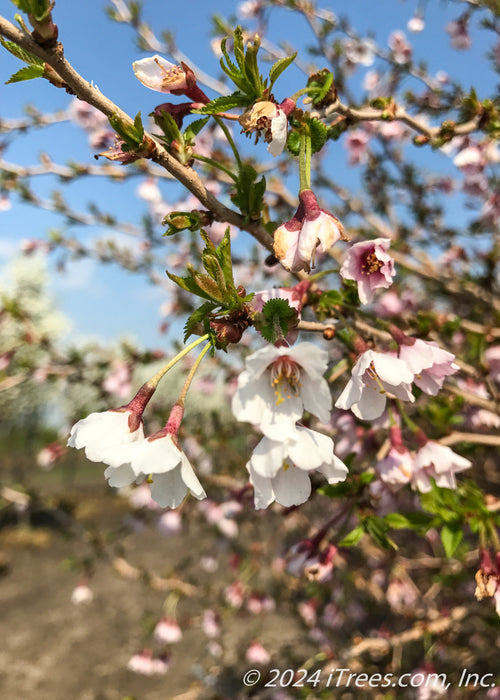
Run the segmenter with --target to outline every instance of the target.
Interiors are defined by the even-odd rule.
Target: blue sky
[[[125,272],[112,265],[100,266],[91,260],[69,263],[66,274],[54,273],[50,284],[58,305],[73,321],[73,338],[93,336],[109,341],[121,336],[132,336],[145,345],[161,346],[166,341],[157,332],[159,303],[166,298],[164,292],[147,284],[142,277]],[[146,54],[134,46],[134,34],[128,27],[110,22],[105,15],[106,1],[66,2],[57,0],[54,15],[67,56],[77,70],[132,116],[139,111],[146,116],[162,99],[158,94],[143,87],[133,76],[132,62]],[[475,70],[487,48],[479,42],[473,29],[473,48],[467,52],[449,51],[449,39],[442,29],[449,20],[457,17],[464,6],[457,3],[427,2],[425,31],[417,35],[409,35],[405,27],[418,5],[414,1],[377,0],[375,14],[373,0],[358,0],[353,3],[325,2],[318,5],[339,15],[348,11],[352,24],[361,35],[371,32],[382,46],[386,46],[389,33],[396,28],[405,31],[413,46],[415,56],[428,62],[430,73],[445,69],[460,77],[465,85],[476,85],[479,93],[492,90],[492,76]],[[218,61],[209,49],[211,23],[209,18],[214,9],[224,17],[236,13],[238,3],[221,0],[214,4],[199,0],[188,0],[175,4],[158,0],[146,0],[144,17],[157,33],[166,28],[176,35],[178,47],[206,72],[219,77]],[[7,161],[27,165],[37,164],[41,151],[49,153],[55,162],[64,163],[70,160],[95,163],[85,134],[72,124],[54,126],[9,140],[4,156]],[[20,117],[27,101],[41,111],[64,109],[72,98],[41,80],[11,85],[3,84],[21,65],[3,50],[0,62],[0,116],[9,119]],[[0,213],[0,265],[12,256],[22,238],[43,238],[48,230],[62,225],[60,216],[18,202],[14,199],[12,209]],[[131,222],[138,221],[146,205],[133,197],[136,185],[97,183],[88,179],[71,184],[65,191],[68,202],[81,211],[93,200]],[[283,9],[272,13],[268,37],[277,44],[280,38],[304,47],[312,38],[310,31],[298,17]],[[275,94],[278,99],[303,86],[303,76],[293,67],[277,84]],[[41,197],[51,192],[58,183],[51,177],[45,176],[32,181]],[[73,234],[85,242],[104,233],[103,229],[72,228]],[[449,170],[450,165],[441,154],[427,154],[418,155]],[[12,20],[15,6],[5,0],[0,0],[0,13]],[[346,160],[341,142],[332,146],[334,156]],[[348,169],[345,174],[346,185],[356,180]],[[267,158],[263,145],[259,152]]]

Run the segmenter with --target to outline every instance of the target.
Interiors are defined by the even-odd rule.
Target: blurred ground
[[[286,517],[282,508],[255,513],[250,493],[241,498],[242,510],[233,520],[237,532],[223,534],[193,499],[183,506],[181,534],[160,534],[157,523],[163,511],[132,507],[128,497],[116,494],[102,479],[102,468],[72,455],[72,460],[47,473],[4,461],[0,466],[2,485],[27,494],[31,502],[26,510],[4,499],[0,503],[0,598],[2,641],[0,645],[0,700],[228,700],[244,698],[275,700],[323,698],[393,700],[417,697],[414,691],[348,690],[281,689],[243,688],[244,672],[257,667],[268,680],[270,668],[323,668],[328,663],[362,673],[412,672],[431,659],[435,670],[458,676],[459,669],[498,673],[500,624],[490,600],[474,601],[475,554],[469,563],[430,557],[431,543],[399,533],[400,553],[379,551],[366,539],[356,548],[337,554],[332,579],[320,585],[282,572],[283,559],[292,545],[311,534],[310,517],[319,523],[327,521],[332,502],[320,495]],[[152,640],[154,627],[176,595],[179,599],[175,616],[184,634],[179,643],[162,646]],[[126,669],[131,656],[149,648],[155,657],[168,653],[170,664],[165,675],[145,676]],[[348,656],[355,644],[397,637],[413,628],[418,633],[386,652],[372,651],[358,657]],[[71,594],[86,572],[94,598],[90,604],[74,605]],[[211,640],[202,629],[202,614],[208,608],[220,615],[220,635]],[[258,640],[271,656],[262,666],[244,657],[252,640]],[[276,608],[257,614],[248,607],[249,595],[270,597]],[[452,687],[445,698],[486,698],[486,691]],[[239,605],[227,603],[226,587],[239,581],[245,590]],[[449,624],[449,614],[462,610],[457,622]],[[218,488],[205,478],[211,497]],[[325,614],[333,607],[336,612],[327,625]],[[389,601],[388,584],[396,591]],[[432,633],[424,631],[431,620]]]
[[[228,568],[227,541],[196,514],[184,518],[182,535],[166,537],[159,534],[151,521],[139,532],[123,527],[131,510],[127,500],[112,493],[100,479],[84,485],[73,482],[61,489],[54,474],[54,483],[44,489],[47,504],[30,515],[35,527],[20,522],[0,529],[1,565],[0,592],[3,638],[0,648],[0,697],[4,700],[119,700],[126,698],[166,700],[191,689],[194,697],[238,697],[243,690],[239,668],[249,668],[244,655],[249,639],[257,639],[279,659],[282,650],[297,647],[297,662],[315,648],[301,641],[307,633],[284,603],[280,610],[260,617],[246,613],[242,617],[225,605],[219,642],[224,651],[222,663],[206,650],[209,640],[201,630],[201,614],[207,606],[221,610],[223,588],[236,578]],[[152,647],[152,629],[161,616],[167,592],[153,589],[149,576],[177,578],[194,587],[192,595],[182,596],[176,614],[183,631],[182,641],[170,647],[171,663],[167,674],[149,677],[126,670],[130,657],[145,647]],[[77,563],[86,561],[94,571],[89,583],[95,598],[90,604],[74,605],[70,594],[79,581]],[[263,543],[256,551],[256,570],[271,562],[265,543],[271,527],[260,517],[250,539]],[[200,557],[214,557],[219,565],[212,574],[201,569]],[[213,692],[201,683],[210,673],[217,682]],[[73,511],[66,519],[57,504]],[[121,574],[115,570],[121,561]],[[137,568],[142,573],[134,580]],[[95,476],[101,477],[100,465]]]

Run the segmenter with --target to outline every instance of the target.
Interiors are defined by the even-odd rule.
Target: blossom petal
[[[254,505],[256,509],[265,509],[275,500],[275,496],[272,485],[272,479],[264,477],[260,475],[252,468],[250,462],[246,465],[250,475],[250,482],[254,488]]]
[[[275,500],[282,505],[286,507],[290,507],[294,505],[299,505],[305,502],[309,497],[311,493],[311,482],[308,473],[291,465],[288,469],[281,469],[273,480],[273,488],[275,495]]]
[[[182,503],[187,493],[187,487],[183,480],[181,473],[181,468],[171,470],[167,472],[153,475],[153,481],[150,485],[152,499],[162,507],[176,508]]]
[[[104,476],[108,481],[109,486],[119,488],[132,484],[136,479],[137,477],[130,464],[123,464],[118,467],[107,467],[104,473]]]
[[[181,465],[181,475],[184,482],[192,494],[199,500],[206,498],[206,494],[193,469],[189,461],[183,452],[182,454]]]

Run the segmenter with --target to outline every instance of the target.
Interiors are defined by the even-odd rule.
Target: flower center
[[[368,377],[368,378],[372,380],[376,386],[372,386],[375,390],[378,386],[381,394],[385,394],[386,392],[381,380],[376,372],[373,362],[371,362],[365,373]]]
[[[378,259],[375,252],[371,252],[365,256],[363,261],[361,265],[361,273],[365,275],[370,275],[378,272],[383,265],[383,262]]]
[[[163,87],[165,87],[176,83],[180,81],[184,78],[184,71],[181,66],[174,65],[168,70],[155,58],[155,62],[158,66],[161,72],[162,76],[162,83]]]
[[[274,389],[277,398],[276,405],[280,405],[286,398],[298,397],[300,386],[300,368],[298,364],[288,356],[282,356],[274,362],[271,367],[271,383]]]

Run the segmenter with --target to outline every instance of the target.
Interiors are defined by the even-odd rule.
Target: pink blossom
[[[157,522],[157,529],[160,534],[167,536],[180,534],[182,530],[182,516],[178,511],[170,510],[162,513]]]
[[[274,236],[274,251],[275,255],[286,269],[293,272],[304,270],[308,271],[315,266],[315,255],[323,253],[330,249],[338,240],[347,240],[341,223],[337,218],[320,208],[315,195],[311,190],[303,190],[299,195],[300,204],[293,218],[276,229]]]
[[[161,193],[156,179],[152,177],[149,177],[144,179],[136,189],[136,193],[138,197],[149,203],[153,203],[161,201],[162,199]]]
[[[108,121],[106,115],[93,106],[83,101],[78,98],[74,98],[70,104],[68,111],[71,121],[87,131],[93,131],[104,127],[108,125]]]
[[[393,53],[393,57],[396,63],[401,64],[408,63],[411,59],[412,51],[411,47],[407,41],[404,33],[397,30],[390,34],[388,43]]]
[[[458,50],[466,50],[470,48],[472,43],[469,33],[468,24],[468,16],[464,14],[456,20],[452,21],[446,25],[445,29],[450,37],[452,47]]]
[[[455,474],[472,466],[470,461],[452,451],[449,447],[441,445],[433,441],[428,441],[416,452],[414,463],[414,470],[411,481],[413,488],[418,490],[423,493],[429,492],[431,488],[430,478],[434,478],[438,487],[455,489],[456,485]]]
[[[244,590],[243,583],[239,580],[237,580],[224,589],[224,597],[226,602],[234,608],[239,608],[242,606],[244,599]]]
[[[139,674],[151,676],[152,675],[162,675],[166,673],[169,667],[168,657],[164,656],[157,658],[153,658],[151,650],[145,648],[141,653],[132,655],[127,664],[128,671],[129,670]]]
[[[202,618],[202,628],[206,636],[210,638],[214,638],[220,635],[220,621],[218,615],[214,611],[210,609],[206,609],[203,613]]]
[[[484,358],[487,366],[492,378],[496,383],[500,383],[500,345],[493,345],[486,350],[484,354]]]
[[[6,351],[8,352],[1,353],[0,356],[0,371],[2,371],[8,368],[10,364],[12,359],[13,353],[12,351]]]
[[[348,151],[349,155],[348,163],[352,166],[355,165],[359,165],[366,162],[368,158],[368,154],[369,134],[364,129],[358,128],[348,132],[348,133],[344,140],[344,144]]]
[[[259,16],[263,9],[265,5],[259,0],[246,0],[238,5],[238,15],[246,19],[254,18]]]
[[[500,193],[495,192],[490,195],[481,208],[479,218],[483,226],[495,226],[500,216]]]
[[[8,194],[4,192],[0,193],[0,211],[7,211],[12,207],[11,203],[10,198]]]
[[[66,454],[67,450],[66,448],[57,442],[52,442],[41,450],[39,452],[37,456],[37,463],[40,468],[44,470],[50,470],[56,461]]]
[[[446,377],[456,373],[459,369],[458,365],[454,363],[455,356],[439,347],[436,342],[405,338],[407,340],[399,345],[398,357],[406,363],[415,376],[413,380],[418,387],[428,394],[435,396],[440,390]]]
[[[298,612],[304,622],[307,626],[312,627],[316,624],[317,618],[317,606],[316,602],[311,600],[302,601],[297,605]]]
[[[259,665],[265,665],[269,663],[271,659],[270,655],[262,645],[259,641],[253,641],[249,646],[246,651],[245,656],[246,661],[252,664]]]
[[[420,598],[420,594],[418,590],[411,580],[407,578],[403,580],[398,578],[394,578],[390,580],[386,593],[387,601],[393,610],[400,613],[415,607]]]
[[[390,290],[381,295],[377,300],[374,307],[376,314],[382,318],[397,316],[403,316],[405,313],[412,312],[416,309],[416,298],[412,290],[405,290],[401,293]]]
[[[176,621],[170,618],[163,617],[156,625],[153,633],[154,639],[158,644],[170,644],[179,642],[182,638],[182,631]]]
[[[375,59],[375,51],[376,47],[374,42],[369,39],[358,40],[354,39],[347,39],[344,43],[344,55],[348,63],[347,68],[352,68],[357,65],[369,66],[372,65]]]
[[[367,350],[359,358],[352,370],[352,377],[335,404],[336,407],[346,410],[351,409],[356,416],[364,420],[372,420],[382,415],[384,410],[388,394],[395,396],[401,400],[413,402],[414,398],[411,392],[411,383],[414,376],[406,363],[388,354],[377,353],[372,350]]]
[[[378,462],[375,467],[383,482],[395,486],[409,483],[413,472],[413,458],[408,449],[392,446],[387,456]]]
[[[363,87],[368,93],[372,94],[380,91],[381,83],[381,75],[377,71],[371,70],[366,73],[363,80]]]
[[[423,17],[419,15],[415,15],[408,21],[407,26],[408,30],[412,33],[418,33],[422,32],[425,27],[425,23]]]
[[[391,286],[395,275],[394,262],[387,252],[391,242],[389,238],[378,238],[370,241],[355,243],[346,251],[344,262],[340,270],[340,275],[345,279],[355,280],[358,285],[358,293],[361,303],[366,304],[372,301],[374,290],[378,288],[387,288]]]
[[[257,615],[274,611],[275,607],[275,603],[274,599],[268,596],[255,593],[253,593],[248,596],[246,603],[246,607],[248,611],[252,614]]]
[[[119,398],[125,398],[130,394],[131,388],[131,371],[130,366],[127,362],[120,360],[114,360],[111,365],[111,373],[107,375],[107,376],[103,382],[103,389],[109,393],[115,395]]]
[[[90,604],[93,600],[93,593],[92,591],[86,582],[82,582],[75,587],[71,595],[71,602],[75,605],[85,605]]]

